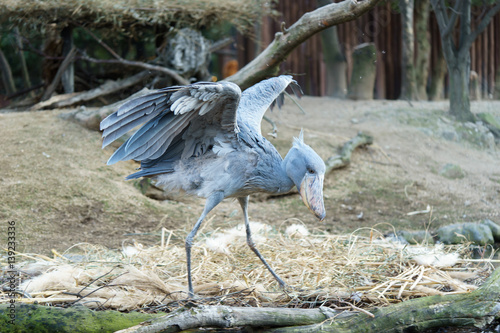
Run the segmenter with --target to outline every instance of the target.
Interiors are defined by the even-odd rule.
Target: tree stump
[[[353,100],[369,100],[373,99],[373,95],[375,82],[376,66],[376,49],[374,43],[365,43],[357,46],[352,54],[353,68],[350,83],[348,97]]]
[[[481,100],[481,92],[480,81],[478,73],[474,71],[471,71],[470,73],[469,92],[471,100]]]

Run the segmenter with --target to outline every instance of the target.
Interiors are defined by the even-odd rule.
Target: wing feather
[[[283,93],[289,85],[298,98],[301,95],[296,93],[300,90],[295,80],[289,75],[281,75],[281,76],[268,79],[260,82],[245,90],[242,94],[237,113],[238,117],[238,123],[244,123],[253,131],[261,135],[261,122],[266,110],[276,104],[280,107],[283,105],[284,99]]]
[[[145,123],[142,127],[123,144],[109,159],[108,164],[112,164],[122,160],[132,159],[151,162],[156,159],[161,159],[164,154],[170,156],[169,148],[175,138],[182,133],[182,141],[190,141],[188,149],[191,153],[197,150],[197,144],[201,143],[200,147],[208,147],[217,133],[223,130],[233,134],[237,129],[236,110],[242,92],[237,85],[227,82],[202,82],[186,86],[179,86],[164,88],[129,101],[121,106],[118,111],[109,116],[100,123],[103,131],[103,148],[140,124]],[[189,157],[184,144],[176,143],[174,151],[177,156]],[[178,147],[183,147],[184,151],[180,152]],[[215,127],[219,131],[213,131]]]

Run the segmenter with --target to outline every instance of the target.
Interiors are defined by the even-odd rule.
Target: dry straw
[[[0,4],[0,21],[9,21],[16,24],[30,27],[39,26],[43,27],[47,24],[56,23],[63,26],[72,22],[78,22],[92,28],[112,28],[119,31],[130,32],[130,27],[151,26],[187,26],[198,28],[229,22],[242,32],[253,24],[258,16],[270,14],[271,10],[267,2],[256,0],[46,0],[42,1],[36,0],[2,0]]]
[[[263,255],[280,276],[290,285],[284,292],[246,244],[243,225],[227,230],[218,230],[199,235],[193,250],[193,278],[198,301],[208,304],[305,307],[331,306],[338,308],[366,308],[404,301],[416,297],[470,292],[478,287],[492,270],[492,259],[472,260],[467,245],[455,246],[431,245],[405,245],[384,237],[374,229],[363,229],[344,236],[311,233],[303,226],[289,226],[281,232],[263,224],[254,222],[255,240]],[[53,258],[32,254],[18,254],[18,260],[25,259],[20,267],[23,279],[20,288],[25,294],[17,302],[56,305],[82,304],[89,307],[121,310],[175,308],[187,300],[185,258],[183,235],[164,230],[161,245],[145,247],[138,243],[124,245],[120,252],[89,244],[77,244],[62,254],[55,252]],[[7,292],[0,295],[0,302],[8,302]]]

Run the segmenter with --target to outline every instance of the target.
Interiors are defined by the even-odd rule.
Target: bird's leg
[[[248,216],[248,205],[249,197],[247,196],[245,197],[239,197],[238,199],[243,211],[245,223],[247,239],[247,243],[251,249],[258,257],[278,282],[282,288],[286,288],[286,283],[278,276],[259,252],[254,243],[252,238],[250,226]]]
[[[224,193],[219,191],[220,192],[216,192],[207,198],[204,209],[200,217],[187,237],[185,243],[186,254],[187,264],[188,286],[189,290],[189,297],[192,298],[194,297],[194,292],[192,283],[191,270],[191,252],[192,244],[193,240],[203,221],[207,214],[218,204],[224,199]]]

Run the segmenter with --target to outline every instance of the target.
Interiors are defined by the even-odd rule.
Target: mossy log
[[[39,333],[50,332],[58,332],[62,333],[67,332],[77,333],[96,332],[112,332],[132,326],[158,316],[154,314],[146,314],[137,312],[123,313],[116,311],[94,311],[82,306],[77,306],[69,308],[63,308],[35,305],[21,304],[11,303],[15,305],[5,304],[0,305],[0,331],[3,333],[18,333],[35,332]]]
[[[33,305],[16,304],[14,324],[11,324],[9,305],[0,305],[0,326],[4,332],[109,332],[118,330],[122,333],[141,332],[179,332],[185,330],[215,328],[220,332],[225,330],[232,331],[238,327],[248,328],[255,332],[347,332],[351,333],[364,332],[417,332],[439,327],[474,327],[483,328],[500,317],[500,269],[496,269],[480,288],[470,293],[432,296],[409,300],[398,304],[362,312],[341,312],[322,307],[315,309],[263,308],[196,305],[190,304],[166,315],[160,316],[133,312],[127,314],[114,311],[93,311],[80,306],[67,309]]]
[[[325,161],[326,169],[325,175],[335,169],[342,168],[350,164],[351,156],[353,151],[358,147],[373,144],[373,137],[364,133],[360,132],[353,138],[344,144],[340,149],[339,153],[329,158]]]

